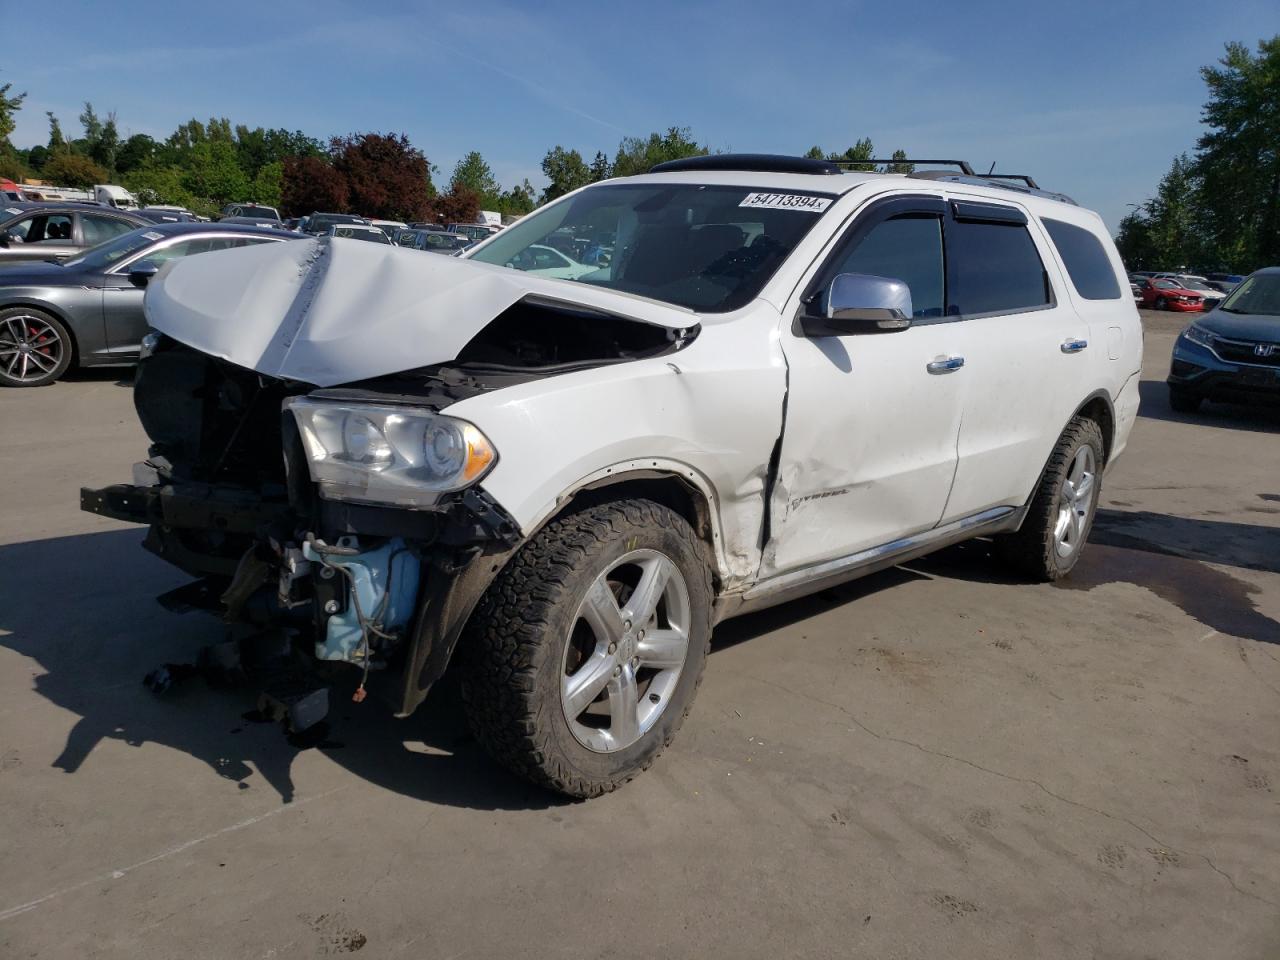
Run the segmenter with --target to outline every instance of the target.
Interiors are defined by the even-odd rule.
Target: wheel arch
[[[1063,432],[1071,421],[1077,418],[1090,419],[1097,423],[1102,434],[1104,446],[1103,455],[1104,466],[1109,463],[1115,437],[1116,419],[1113,400],[1107,390],[1099,389],[1090,394],[1078,407],[1063,427]]]
[[[71,360],[67,370],[73,370],[79,368],[81,364],[81,356],[79,343],[72,322],[63,310],[45,300],[28,296],[18,296],[11,298],[7,298],[0,306],[0,311],[16,308],[25,307],[38,310],[54,317],[63,327],[67,332],[71,348]]]
[[[557,497],[556,503],[526,530],[526,538],[531,537],[550,522],[581,506],[613,500],[637,498],[652,500],[670,508],[683,517],[709,550],[714,584],[718,593],[726,571],[723,554],[723,536],[714,488],[702,474],[688,465],[662,458],[627,461],[602,468],[582,478]]]

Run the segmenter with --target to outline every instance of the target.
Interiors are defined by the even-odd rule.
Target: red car
[[[1201,312],[1204,308],[1204,299],[1202,295],[1186,288],[1173,280],[1148,278],[1141,292],[1141,305],[1146,308],[1163,309],[1185,312]]]

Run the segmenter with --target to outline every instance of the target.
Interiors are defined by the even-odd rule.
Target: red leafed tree
[[[305,216],[317,212],[347,212],[350,204],[350,192],[345,175],[324,159],[312,156],[287,157],[283,163],[283,171],[281,183],[281,211],[286,216]]]
[[[481,196],[477,191],[455,182],[448,193],[438,195],[431,202],[432,220],[446,225],[453,222],[472,223],[477,219],[481,203]]]
[[[352,212],[371,217],[410,221],[419,220],[426,214],[429,197],[430,174],[428,161],[422,151],[414,147],[405,135],[366,133],[331,139],[330,147],[333,168],[346,179]]]

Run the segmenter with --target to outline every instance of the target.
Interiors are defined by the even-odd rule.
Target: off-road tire
[[[1046,466],[1021,527],[1017,532],[997,536],[994,540],[994,554],[1010,572],[1037,582],[1056,581],[1067,576],[1081,555],[1095,516],[1100,493],[1101,473],[1104,462],[1104,442],[1100,426],[1092,419],[1074,418],[1061,436]],[[1092,447],[1096,466],[1093,495],[1080,544],[1067,558],[1058,554],[1055,530],[1064,483],[1072,463],[1081,447],[1087,444]]]
[[[73,340],[65,326],[58,318],[45,311],[24,306],[5,309],[0,309],[0,340],[4,340],[8,328],[4,325],[7,319],[23,315],[37,318],[41,322],[48,324],[61,340],[61,355],[57,364],[53,369],[39,376],[26,379],[19,379],[6,373],[7,359],[0,363],[0,387],[20,388],[46,386],[61,378],[72,363],[74,348]]]
[[[1190,414],[1198,411],[1203,400],[1201,396],[1179,388],[1169,387],[1169,403],[1172,410],[1179,413]]]
[[[673,738],[687,714],[700,683],[710,643],[713,592],[708,551],[684,518],[669,508],[644,499],[628,499],[589,506],[552,521],[521,547],[485,593],[460,640],[462,695],[470,727],[480,743],[500,763],[537,784],[575,798],[593,797],[614,790],[648,768]],[[689,592],[691,616],[687,659],[667,707],[651,728],[632,745],[614,753],[594,753],[574,738],[562,707],[560,688],[564,652],[578,607],[591,583],[617,559],[638,548],[661,551],[677,565]]]

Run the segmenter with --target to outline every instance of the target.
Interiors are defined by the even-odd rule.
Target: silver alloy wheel
[[[593,581],[575,616],[565,647],[560,682],[562,707],[572,733],[581,744],[594,752],[611,753],[632,745],[653,727],[671,700],[687,659],[691,610],[688,588],[674,561],[658,551],[643,548],[626,554]]]
[[[1059,557],[1067,558],[1079,549],[1085,535],[1096,495],[1096,458],[1092,447],[1085,445],[1080,447],[1073,459],[1063,482],[1054,534],[1056,550]]]
[[[48,321],[38,316],[18,314],[0,320],[0,367],[9,378],[23,382],[41,380],[57,369],[62,360],[65,347],[62,337]]]

